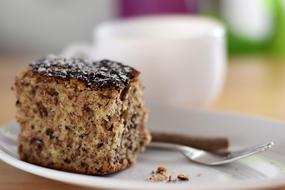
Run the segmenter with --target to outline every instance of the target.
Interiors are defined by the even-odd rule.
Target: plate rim
[[[139,190],[146,189],[158,190],[163,189],[179,189],[183,190],[189,189],[189,186],[185,186],[185,184],[147,183],[139,181],[135,181],[129,182],[126,180],[106,178],[101,176],[93,176],[89,175],[79,174],[68,172],[47,168],[29,163],[15,158],[5,151],[1,145],[0,147],[0,159],[5,163],[26,172],[53,180],[81,186],[90,187],[102,188],[107,189],[135,189]],[[266,188],[270,188],[283,187],[285,183],[285,177],[277,177],[279,178],[257,180],[253,180],[232,182],[226,183],[222,182],[218,183],[216,182],[209,184],[210,183],[203,184],[195,183],[191,184],[191,188],[196,189],[249,189]],[[78,180],[70,180],[75,178]]]

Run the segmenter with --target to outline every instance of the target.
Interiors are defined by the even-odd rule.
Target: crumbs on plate
[[[157,167],[156,170],[153,170],[150,175],[147,179],[148,181],[155,182],[166,182],[170,183],[171,182],[175,182],[179,180],[180,181],[188,181],[189,179],[189,177],[187,175],[183,174],[176,175],[178,176],[174,178],[172,176],[166,168],[166,167],[161,165]]]
[[[169,181],[170,178],[171,180],[171,176],[167,170],[164,166],[158,166],[156,170],[151,172],[150,176],[147,179],[150,181],[154,182]]]

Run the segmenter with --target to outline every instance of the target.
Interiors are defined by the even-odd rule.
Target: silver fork
[[[272,140],[271,142],[264,144],[236,151],[221,155],[220,154],[212,153],[202,150],[183,145],[179,145],[170,143],[158,142],[153,142],[148,145],[148,147],[153,148],[164,149],[168,149],[180,151],[182,153],[190,160],[196,163],[197,163],[210,166],[214,166],[227,164],[250,156],[267,150],[273,146],[274,142]]]

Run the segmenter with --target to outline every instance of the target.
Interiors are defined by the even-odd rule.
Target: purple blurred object
[[[118,2],[119,12],[119,16],[122,17],[140,16],[142,15],[159,14],[180,13],[197,13],[197,0],[119,0]]]

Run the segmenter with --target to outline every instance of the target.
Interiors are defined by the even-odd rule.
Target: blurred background
[[[10,89],[13,83],[15,75],[26,67],[31,60],[53,53],[60,53],[66,47],[75,42],[92,43],[94,27],[105,21],[150,15],[180,14],[185,15],[201,15],[219,20],[226,27],[226,47],[228,56],[227,73],[224,87],[218,98],[211,108],[218,111],[230,111],[269,116],[285,119],[285,0],[79,0],[0,0],[0,106],[2,110],[0,114],[0,122],[7,121],[14,117],[14,97]]]
[[[284,54],[285,50],[285,0],[195,0],[92,0],[27,0],[23,1],[13,0],[0,0],[0,53],[24,53],[37,54],[57,53],[69,44],[75,41],[85,41],[90,42],[92,38],[92,31],[97,24],[104,21],[119,18],[133,17],[146,15],[163,14],[201,14],[216,18],[223,22],[227,29],[227,45],[230,55],[257,53],[264,53],[280,55]]]

